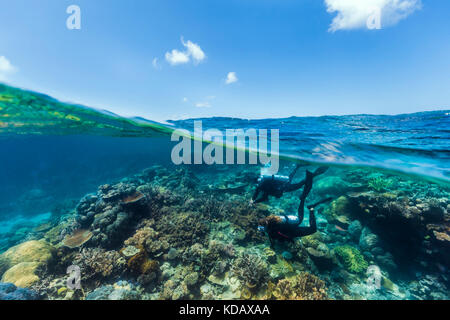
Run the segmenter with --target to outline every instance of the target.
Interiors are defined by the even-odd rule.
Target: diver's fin
[[[330,168],[326,166],[322,166],[318,168],[318,170],[317,168],[313,174],[314,176],[315,177],[324,173]]]

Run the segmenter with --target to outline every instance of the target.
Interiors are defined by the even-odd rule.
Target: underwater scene
[[[175,129],[193,131],[194,120],[169,121],[163,124],[140,118],[126,118],[78,105],[64,103],[42,94],[0,84],[0,300],[335,300],[446,300],[450,298],[450,118],[449,110],[390,116],[359,115],[351,116],[296,117],[282,119],[248,120],[233,118],[202,118],[203,129],[225,130],[231,128],[279,129],[279,169],[276,174],[264,175],[265,166],[260,164],[174,164],[171,155],[178,141],[170,138]],[[228,145],[224,153],[238,151]],[[245,156],[251,157],[247,144]]]

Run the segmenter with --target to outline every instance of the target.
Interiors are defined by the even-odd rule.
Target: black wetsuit
[[[284,192],[289,192],[297,190],[304,186],[306,183],[306,179],[301,181],[298,183],[292,183],[292,180],[297,171],[300,166],[296,166],[296,167],[287,179],[283,177],[273,175],[271,176],[265,176],[261,177],[254,193],[252,200],[256,203],[263,202],[268,200],[269,196],[274,196],[278,198],[282,196]],[[323,173],[329,168],[327,167],[320,167],[311,175],[314,177]],[[262,191],[262,195],[259,199],[258,196]]]
[[[316,219],[314,211],[315,207],[321,204],[333,200],[330,198],[324,199],[317,203],[306,207],[310,210],[309,215],[309,226],[301,226],[304,218],[305,201],[312,188],[314,173],[307,171],[305,181],[305,187],[301,196],[300,197],[300,204],[298,210],[298,216],[283,216],[281,222],[279,223],[270,224],[265,230],[268,234],[272,245],[274,239],[282,241],[292,241],[296,238],[314,234],[317,230]]]

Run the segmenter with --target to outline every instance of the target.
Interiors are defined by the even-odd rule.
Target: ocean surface
[[[40,299],[272,299],[448,299],[450,226],[450,110],[390,116],[380,115],[331,116],[252,120],[229,118],[195,119],[202,121],[203,129],[279,129],[280,174],[289,175],[297,162],[301,165],[294,180],[302,180],[306,171],[325,165],[329,167],[326,173],[315,180],[308,204],[331,196],[331,202],[320,205],[317,211],[318,233],[289,243],[278,243],[271,247],[268,238],[257,231],[258,220],[269,215],[296,214],[301,190],[270,199],[266,204],[249,204],[261,169],[261,165],[173,165],[170,152],[177,142],[169,139],[173,129],[181,128],[192,131],[194,120],[169,121],[163,124],[140,118],[126,119],[108,112],[60,102],[45,95],[0,85],[0,223],[0,266],[1,282],[11,282],[32,292]],[[18,246],[44,240],[52,258],[39,262],[41,268],[29,271],[34,277],[22,278],[10,270],[21,267]],[[85,278],[83,294],[64,285],[65,267],[77,263],[82,265],[82,274]],[[99,261],[93,266],[93,254],[98,261],[117,259],[117,270],[97,271],[103,267]],[[80,229],[90,238],[77,245],[66,245]],[[380,280],[377,286],[368,284],[370,279]],[[122,296],[116,292],[118,287],[128,292]],[[245,267],[252,278],[238,271]],[[18,255],[15,263],[5,257]]]
[[[315,162],[347,165],[366,166],[400,171],[409,174],[415,174],[438,179],[449,182],[450,178],[449,164],[450,156],[450,112],[445,110],[392,116],[382,115],[361,115],[339,116],[305,117],[293,117],[282,119],[249,120],[230,118],[212,118],[175,121],[168,121],[177,127],[188,128],[193,132],[193,122],[201,119],[204,130],[214,128],[224,131],[228,129],[279,129],[280,154],[292,158]]]

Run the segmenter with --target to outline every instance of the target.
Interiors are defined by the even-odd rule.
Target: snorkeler
[[[293,172],[289,176],[271,175],[261,175],[258,180],[258,184],[255,191],[250,203],[257,203],[267,201],[270,195],[279,198],[286,192],[296,191],[305,185],[305,190],[307,187],[311,189],[311,186],[306,186],[306,179],[298,183],[292,183],[292,180],[298,169],[301,165],[297,165]],[[327,171],[328,167],[322,166],[317,169],[314,173],[311,173],[312,177],[315,177]],[[262,191],[262,195],[259,199],[258,196]]]
[[[260,220],[260,225],[258,228],[262,231],[267,232],[272,246],[274,244],[274,240],[287,241],[292,241],[296,238],[313,234],[317,231],[316,220],[314,209],[319,205],[328,202],[332,200],[332,198],[327,198],[307,207],[309,211],[309,226],[301,226],[304,216],[305,201],[312,188],[314,174],[309,171],[306,171],[306,178],[304,181],[305,187],[301,196],[300,197],[300,204],[298,210],[298,216],[277,216],[273,215]]]

